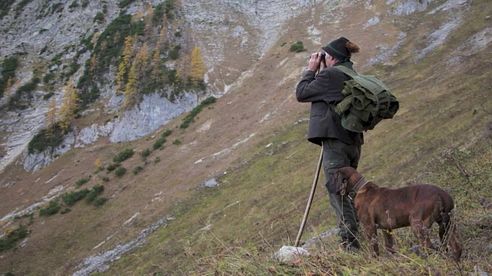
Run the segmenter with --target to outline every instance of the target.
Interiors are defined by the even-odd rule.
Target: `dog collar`
[[[366,181],[364,177],[361,177],[355,184],[353,189],[356,193],[365,186],[368,182],[369,181]]]

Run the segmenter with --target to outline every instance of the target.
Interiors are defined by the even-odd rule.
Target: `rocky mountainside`
[[[273,252],[294,237],[307,196],[318,148],[305,141],[308,105],[297,103],[293,92],[310,52],[342,34],[357,43],[363,49],[354,59],[357,70],[380,76],[392,89],[402,105],[395,119],[384,122],[366,135],[360,169],[368,178],[384,186],[398,186],[413,182],[433,182],[443,187],[455,197],[466,252],[461,272],[492,271],[486,261],[490,256],[490,204],[492,196],[487,188],[491,178],[491,77],[492,8],[487,0],[261,1],[122,0],[86,1],[7,0],[0,5],[0,89],[0,170],[0,273],[19,275],[88,275],[92,273],[161,275],[178,274],[313,274],[460,273],[441,254],[434,254],[427,259],[408,253],[413,239],[406,231],[398,242],[402,255],[371,260],[369,253],[348,256],[333,246],[333,236],[326,239],[323,250],[295,266],[282,266],[269,260]],[[322,190],[315,200],[306,236],[312,238],[336,224]]]

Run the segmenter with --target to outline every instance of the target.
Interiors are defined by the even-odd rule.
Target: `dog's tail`
[[[441,220],[439,224],[439,234],[442,244],[444,245],[446,244],[448,248],[450,248],[453,259],[457,262],[460,260],[462,252],[462,246],[460,240],[459,234],[457,229],[456,220],[455,222],[453,211],[447,212],[441,212]]]

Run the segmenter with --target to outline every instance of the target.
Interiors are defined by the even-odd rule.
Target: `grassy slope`
[[[295,237],[307,195],[319,148],[307,143],[304,139],[307,123],[284,125],[258,146],[258,148],[232,166],[227,175],[221,178],[219,189],[198,189],[191,200],[182,202],[175,211],[176,220],[152,236],[146,245],[113,264],[108,274],[179,274],[193,272],[197,274],[218,274],[321,273],[345,272],[349,274],[362,272],[399,274],[403,273],[434,274],[438,271],[456,274],[456,268],[450,261],[435,253],[425,260],[412,254],[407,250],[415,241],[407,230],[397,231],[400,254],[392,257],[384,256],[379,259],[370,258],[367,250],[355,255],[343,253],[329,240],[325,245],[327,249],[295,266],[283,266],[270,261],[271,254]],[[487,50],[467,58],[465,62],[451,68],[445,63],[453,54],[453,50],[474,33],[491,24],[482,18],[492,12],[486,1],[474,1],[465,19],[466,24],[455,31],[445,45],[419,63],[412,62],[416,45],[411,41],[422,41],[422,32],[443,18],[426,16],[427,23],[408,30],[408,41],[401,50],[394,66],[381,66],[374,69],[395,91],[401,102],[402,108],[396,118],[384,123],[366,137],[360,169],[365,175],[386,186],[400,186],[412,181],[436,183],[451,192],[456,202],[459,225],[465,250],[463,264],[464,271],[473,271],[476,264],[486,271],[492,271],[490,245],[492,235],[490,211],[484,207],[492,198],[492,193],[488,187],[492,178],[492,136],[490,129],[492,123],[490,90],[492,77],[491,52]],[[320,185],[305,237],[313,236],[334,224],[334,218],[325,198],[324,188]],[[411,27],[413,22],[401,22]]]

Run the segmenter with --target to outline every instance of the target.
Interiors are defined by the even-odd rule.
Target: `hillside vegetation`
[[[90,146],[70,150],[44,169],[30,174],[14,163],[3,173],[0,189],[0,226],[5,235],[0,237],[0,273],[19,275],[69,275],[84,268],[84,261],[138,242],[138,246],[90,271],[95,275],[453,275],[486,272],[492,273],[492,105],[492,48],[477,34],[484,33],[485,40],[490,38],[492,6],[488,0],[467,1],[460,8],[460,24],[440,44],[424,55],[422,50],[435,40],[431,34],[454,19],[446,11],[429,13],[441,4],[457,2],[436,0],[424,11],[405,16],[390,16],[373,28],[360,27],[375,14],[379,14],[389,1],[376,1],[370,14],[366,9],[364,0],[326,12],[318,7],[291,20],[276,44],[234,83],[230,91],[219,98],[211,97],[149,136],[133,142],[113,144],[103,139]],[[391,88],[400,102],[400,109],[394,119],[385,121],[366,134],[359,171],[367,178],[381,186],[398,187],[415,183],[433,183],[448,191],[455,198],[456,222],[461,235],[464,251],[461,264],[454,263],[443,250],[429,253],[427,257],[417,255],[410,249],[418,242],[408,228],[395,231],[397,254],[391,255],[384,251],[379,258],[372,257],[365,241],[361,252],[351,253],[340,250],[336,236],[323,238],[309,256],[289,265],[274,262],[272,255],[284,245],[293,245],[306,203],[320,148],[306,141],[310,106],[295,102],[294,90],[309,52],[289,50],[290,46],[301,41],[303,49],[316,50],[320,46],[308,38],[309,24],[333,13],[345,16],[335,17],[321,37],[325,41],[344,34],[362,47],[361,55],[354,57],[357,70],[380,77]],[[315,238],[336,225],[321,177],[303,239]],[[379,40],[399,46],[385,62],[372,65],[369,61],[378,51]],[[182,80],[200,90],[203,83],[190,78]],[[27,209],[33,210],[7,219],[9,212]],[[75,119],[89,125],[94,115]],[[210,187],[204,184],[208,180],[217,180],[218,186]],[[90,89],[92,83],[88,74],[84,89]],[[130,80],[125,70],[125,89]],[[124,8],[132,1],[119,1]],[[137,43],[143,47],[145,35]],[[437,228],[432,235],[437,240]]]
[[[409,250],[417,242],[408,228],[396,231],[399,254],[391,256],[385,253],[379,258],[372,258],[367,246],[358,254],[347,253],[338,248],[336,239],[332,237],[324,241],[320,250],[292,266],[275,263],[270,257],[283,245],[292,245],[302,216],[318,154],[318,148],[305,142],[306,122],[284,125],[258,145],[256,149],[237,161],[220,180],[219,189],[199,189],[191,199],[178,205],[175,211],[179,220],[158,231],[146,245],[115,263],[107,274],[136,274],[256,275],[275,274],[321,275],[341,273],[345,275],[378,274],[407,275],[411,274],[448,275],[492,270],[492,216],[492,193],[489,187],[492,179],[492,73],[491,52],[490,48],[455,63],[451,62],[457,48],[468,40],[472,34],[491,24],[483,19],[492,11],[487,1],[474,1],[462,25],[441,48],[422,60],[414,61],[416,43],[424,36],[423,32],[440,19],[431,19],[413,30],[408,27],[409,42],[402,46],[391,65],[379,65],[369,72],[382,77],[400,99],[401,109],[395,119],[384,122],[366,136],[360,170],[366,177],[383,186],[396,187],[413,183],[434,183],[449,191],[455,199],[456,219],[465,250],[462,263],[459,267],[440,250],[423,259]],[[315,236],[335,225],[323,185],[320,184],[304,239]],[[409,27],[417,23],[416,17],[400,23]]]

